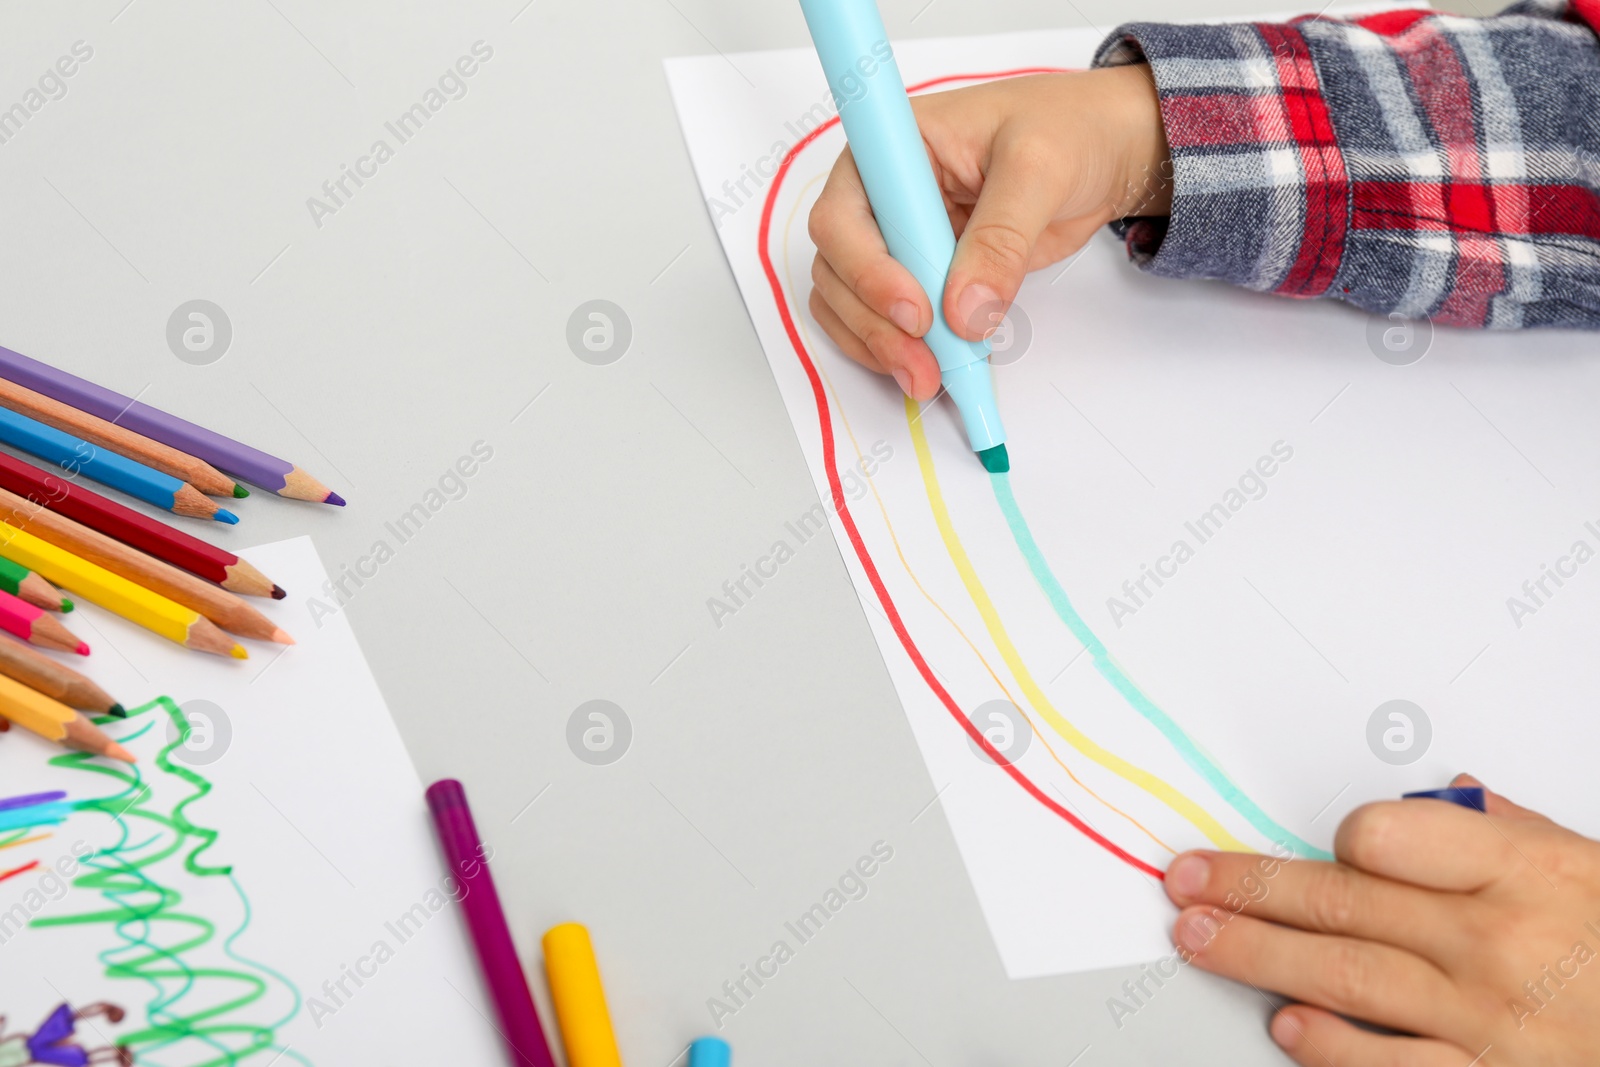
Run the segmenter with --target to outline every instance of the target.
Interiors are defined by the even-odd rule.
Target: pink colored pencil
[[[31,644],[87,656],[90,648],[61,623],[42,609],[11,594],[0,591],[0,628]]]

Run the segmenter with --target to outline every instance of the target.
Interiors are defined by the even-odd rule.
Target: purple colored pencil
[[[459,895],[483,973],[495,1006],[501,1032],[516,1067],[556,1067],[487,864],[486,850],[479,837],[460,781],[444,778],[427,787],[426,795],[444,855],[461,886]]]
[[[296,465],[9,349],[0,346],[0,377],[201,459],[235,477],[282,496],[343,506],[346,501]]]

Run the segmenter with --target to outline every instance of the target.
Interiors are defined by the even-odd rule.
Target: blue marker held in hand
[[[924,338],[940,365],[942,384],[958,407],[970,444],[991,473],[1009,470],[1004,431],[996,404],[988,356],[989,342],[966,342],[952,331],[943,315],[943,296],[956,247],[956,239],[883,24],[874,0],[799,0],[872,209],[891,256],[914,276],[929,298],[934,312],[932,326]]]
[[[1443,801],[1480,812],[1486,812],[1486,801],[1485,790],[1480,787],[1452,787],[1441,789],[1420,791],[1405,793],[1402,799],[1431,799]]]

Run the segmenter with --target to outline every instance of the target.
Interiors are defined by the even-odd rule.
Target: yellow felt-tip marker
[[[621,1067],[621,1059],[609,1016],[598,966],[589,933],[582,924],[566,923],[554,927],[545,933],[542,942],[548,982],[556,1011],[562,1041],[570,1067]]]
[[[73,591],[81,597],[177,643],[196,650],[242,659],[247,657],[245,649],[199,613],[7,523],[0,523],[0,555],[32,570],[54,584]]]

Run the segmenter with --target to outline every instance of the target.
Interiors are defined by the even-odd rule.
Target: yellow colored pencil
[[[0,488],[0,520],[25,530],[46,541],[204,615],[221,628],[239,635],[293,645],[293,639],[264,615],[232,593],[7,490]],[[0,606],[6,602],[0,589]]]
[[[196,650],[242,659],[247,658],[246,650],[197,611],[190,609],[7,523],[0,523],[0,555],[30,568],[54,584],[69,589],[81,597],[177,643]]]
[[[73,709],[8,677],[0,675],[0,716],[45,738],[75,749],[132,763],[136,760],[126,749]]]

